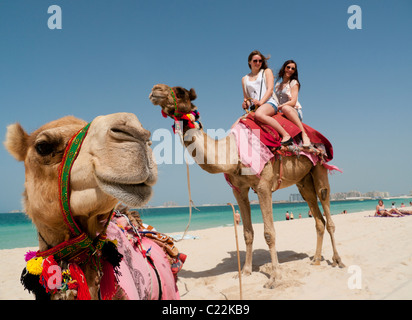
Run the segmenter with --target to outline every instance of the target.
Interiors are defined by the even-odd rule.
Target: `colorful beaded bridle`
[[[59,170],[59,203],[64,222],[71,234],[71,238],[45,251],[28,252],[25,257],[27,264],[24,269],[20,281],[29,292],[34,292],[37,298],[49,298],[48,294],[73,290],[77,290],[77,299],[86,300],[91,298],[85,276],[80,266],[90,263],[101,277],[100,286],[100,297],[104,299],[111,299],[116,291],[115,282],[122,257],[114,243],[106,239],[106,231],[113,214],[112,210],[101,233],[93,239],[81,229],[75,220],[70,207],[70,173],[73,165],[79,153],[82,144],[90,127],[90,122],[72,137],[68,143]],[[50,287],[49,280],[53,273],[49,271],[58,265],[62,261],[67,263],[68,267],[62,274],[65,279],[65,284],[58,288],[56,286]]]
[[[169,115],[175,122],[176,123],[172,126],[174,133],[179,132],[181,132],[181,129],[180,122],[186,122],[190,129],[197,128],[201,128],[202,126],[198,119],[199,119],[200,116],[198,111],[196,110],[190,112],[185,114],[180,112],[175,91],[174,92],[173,88],[169,88],[174,104],[174,111],[173,115],[170,115],[166,114],[162,109],[162,114],[164,118],[167,118]]]
[[[82,230],[76,222],[73,216],[70,205],[70,173],[73,165],[80,151],[83,142],[89,129],[91,123],[89,123],[72,137],[67,146],[59,170],[59,200],[61,211],[65,224],[69,229],[72,237],[69,240],[65,241],[54,247],[45,251],[37,252],[37,257],[45,257],[53,255],[56,261],[64,260],[78,264],[82,264],[91,260],[97,269],[101,269],[100,259],[101,255],[101,250],[106,240],[106,230],[111,217],[113,216],[112,212],[107,220],[103,232],[93,239]]]

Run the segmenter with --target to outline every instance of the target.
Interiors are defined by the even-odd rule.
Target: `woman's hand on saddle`
[[[251,104],[252,104],[257,107],[261,106],[261,105],[260,101],[255,99],[251,99]]]
[[[242,108],[246,110],[249,108],[248,104],[246,100],[244,100],[242,104]]]

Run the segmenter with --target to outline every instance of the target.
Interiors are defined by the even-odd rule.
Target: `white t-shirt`
[[[265,94],[267,90],[266,85],[265,77],[264,74],[264,70],[261,70],[258,75],[256,80],[254,81],[250,81],[248,75],[245,76],[244,86],[247,97],[249,97],[253,99],[260,100]],[[278,104],[276,100],[271,96],[270,97],[265,103],[272,103],[277,106]]]
[[[278,99],[279,103],[279,104],[283,104],[291,100],[291,88],[295,86],[298,82],[298,81],[294,79],[285,84],[282,90],[280,90],[280,82],[275,83],[275,93]],[[302,107],[298,100],[295,106],[296,109],[302,109]]]

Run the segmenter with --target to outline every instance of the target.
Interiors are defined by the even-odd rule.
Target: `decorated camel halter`
[[[180,121],[187,121],[187,123],[190,129],[197,128],[201,128],[201,124],[198,120],[200,116],[198,111],[196,110],[190,112],[186,114],[180,112],[178,104],[176,95],[173,89],[169,88],[171,94],[173,99],[174,105],[174,111],[173,116],[169,116],[174,119],[175,123],[172,127],[174,133],[178,132],[180,133],[182,132],[180,124]],[[165,118],[169,117],[168,116],[162,109],[162,114],[164,118]]]
[[[106,230],[109,222],[113,215],[112,211],[109,217],[102,233],[94,239],[91,239],[85,232],[80,229],[73,216],[70,205],[70,175],[72,167],[80,151],[82,144],[85,139],[91,123],[89,123],[71,138],[65,151],[59,170],[59,202],[64,222],[71,232],[72,238],[48,250],[42,252],[38,252],[37,255],[43,257],[53,255],[56,260],[65,260],[79,264],[87,262],[92,259],[96,269],[101,269],[100,260],[100,252],[106,241]]]
[[[92,239],[83,231],[75,221],[70,206],[70,174],[73,164],[79,153],[82,144],[87,134],[91,123],[89,123],[72,137],[65,151],[59,171],[59,199],[61,211],[65,223],[69,229],[72,236],[71,238],[48,250],[40,252],[27,252],[26,257],[27,265],[21,277],[21,281],[26,289],[40,295],[71,289],[70,285],[77,290],[77,299],[90,299],[89,291],[83,272],[79,266],[90,262],[99,273],[103,270],[102,258],[110,264],[110,269],[106,268],[101,281],[101,294],[103,298],[110,298],[115,294],[114,277],[109,275],[116,273],[122,258],[113,242],[106,240],[106,231],[109,223],[113,215],[113,210],[108,218],[103,230],[96,238]],[[66,277],[71,280],[66,282],[66,289],[56,288],[51,290],[48,285],[48,279],[50,275],[48,271],[49,267],[56,265],[61,261],[65,261],[69,263],[69,268],[62,273],[63,277],[66,271]],[[105,289],[103,293],[102,286],[105,283]]]

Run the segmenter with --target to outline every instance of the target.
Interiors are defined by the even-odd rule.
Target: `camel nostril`
[[[111,136],[116,139],[118,140],[135,141],[147,141],[149,140],[151,135],[150,131],[146,130],[142,128],[138,129],[130,126],[124,125],[117,125],[109,129],[109,131]]]

